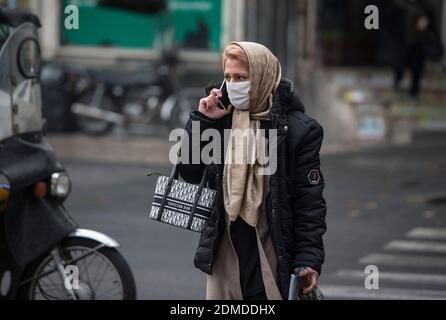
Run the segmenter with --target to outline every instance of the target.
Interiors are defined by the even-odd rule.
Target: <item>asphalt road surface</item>
[[[320,285],[327,299],[446,299],[446,143],[427,143],[410,146],[394,147],[377,147],[363,151],[322,156],[322,170],[326,180],[325,196],[328,204],[328,231],[325,237],[326,259],[320,281]],[[148,214],[156,179],[146,177],[147,172],[155,170],[167,174],[170,170],[169,166],[160,167],[132,164],[108,164],[93,162],[69,161],[65,163],[73,181],[73,192],[67,203],[68,210],[83,227],[103,232],[116,239],[121,245],[120,249],[132,268],[136,279],[139,299],[205,299],[205,275],[194,268],[193,258],[199,235],[148,220]],[[365,268],[370,265],[377,267],[379,272],[379,290],[369,290],[365,288],[366,277]]]

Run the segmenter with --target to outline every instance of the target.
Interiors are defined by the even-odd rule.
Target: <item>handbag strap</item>
[[[187,229],[191,229],[192,224],[194,219],[197,206],[202,194],[202,192],[206,184],[207,180],[208,167],[206,166],[204,171],[203,174],[202,179],[197,192],[195,196],[194,202],[190,217],[188,222]]]
[[[179,168],[180,162],[178,161],[173,168],[166,187],[161,204],[159,208],[159,213],[156,221],[161,221],[163,211],[164,211],[168,196],[171,190],[174,180],[179,178]],[[191,214],[190,218],[188,222],[188,230],[191,227],[195,210],[202,193],[202,191],[207,181],[208,168],[206,165],[199,188],[199,189],[194,200],[193,208]]]
[[[161,204],[159,208],[159,213],[157,219],[157,221],[161,221],[164,210],[167,200],[167,198],[171,190],[172,185],[175,178],[176,177],[178,177],[179,169],[179,160],[174,166],[173,168],[167,184],[166,189],[164,192],[163,198]]]

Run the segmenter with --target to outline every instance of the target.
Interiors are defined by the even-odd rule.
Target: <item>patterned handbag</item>
[[[164,176],[160,176],[157,181],[154,197],[150,213],[150,218],[154,220],[196,232],[201,233],[209,220],[215,208],[217,196],[217,191],[205,187],[207,180],[207,166],[204,172],[200,185],[197,185],[179,181],[178,178],[179,164],[175,164],[170,177]]]

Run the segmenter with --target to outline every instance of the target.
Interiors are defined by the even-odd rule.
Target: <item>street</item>
[[[138,300],[206,300],[206,275],[193,266],[200,235],[149,219],[158,175],[171,175],[173,158],[181,151],[181,163],[192,153],[192,162],[213,163],[221,157],[220,146],[227,147],[224,175],[211,170],[223,184],[227,211],[257,227],[257,244],[235,225],[228,237],[242,264],[242,296],[262,297],[262,275],[267,297],[279,296],[270,273],[279,273],[273,263],[265,267],[264,260],[279,262],[281,276],[304,266],[320,271],[324,207],[320,196],[321,172],[325,182],[324,198],[327,204],[327,231],[324,236],[325,258],[318,284],[326,300],[446,300],[446,0],[337,1],[288,0],[284,1],[167,0],[85,1],[63,0],[0,0],[0,213],[0,299],[135,299],[135,290],[127,267],[115,250],[115,242],[97,233],[79,230],[60,211],[61,202],[81,229],[94,230],[116,240],[135,277]],[[200,216],[212,211],[213,192],[202,194],[201,202],[189,206],[194,187],[180,188],[168,202],[154,203],[167,211],[169,223],[184,222],[183,216],[191,210],[198,219],[191,219],[187,227],[198,230]],[[200,266],[211,267],[206,259],[220,253],[222,278],[209,287],[216,297],[234,297],[230,291],[231,256],[212,247],[219,230],[208,225],[199,251]],[[265,244],[259,252],[260,268],[256,252],[263,239],[262,224],[256,224],[261,200],[270,188],[271,196],[267,199],[270,229],[276,230],[274,239],[277,255]],[[314,287],[317,271],[307,268],[295,284],[307,289]],[[266,169],[265,161],[279,169],[269,189],[259,175]],[[197,130],[188,120],[195,120],[211,131]],[[195,176],[195,167],[191,166],[182,174]],[[274,129],[264,138],[263,126]],[[192,141],[184,141],[192,131]],[[58,160],[67,168],[68,177]],[[317,155],[320,149],[321,171]],[[281,222],[291,225],[282,229]]]
[[[319,284],[327,299],[446,299],[446,150],[444,142],[419,142],[414,145],[373,147],[360,151],[322,154],[322,169],[326,182],[325,196],[328,204],[327,222],[328,228],[325,238],[326,258]],[[117,240],[121,245],[120,250],[128,261],[135,275],[139,299],[205,299],[205,275],[193,267],[193,258],[199,235],[148,220],[148,216],[156,178],[145,176],[149,171],[156,171],[167,174],[170,170],[170,165],[127,163],[117,163],[78,159],[64,161],[73,182],[72,194],[67,202],[68,210],[81,226],[103,232]],[[379,290],[365,290],[365,267],[371,265],[379,268]]]

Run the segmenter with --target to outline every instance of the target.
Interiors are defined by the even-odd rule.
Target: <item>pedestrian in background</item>
[[[394,3],[394,26],[392,31],[394,35],[394,86],[395,90],[400,90],[401,82],[403,78],[405,69],[408,68],[411,74],[411,86],[409,90],[410,95],[415,99],[419,96],[421,88],[421,84],[425,70],[425,66],[427,58],[438,59],[439,51],[437,50],[441,50],[441,43],[434,26],[433,17],[426,2],[418,0],[396,0]]]

